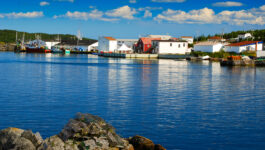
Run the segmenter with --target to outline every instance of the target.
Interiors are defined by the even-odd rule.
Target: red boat
[[[44,47],[39,47],[41,48],[37,47],[26,47],[26,52],[31,53],[51,53],[51,50],[47,49]]]
[[[46,46],[46,43],[44,41],[40,40],[36,39],[38,40],[30,41],[30,43],[26,45],[26,52],[31,53],[51,53],[51,49],[50,51]]]

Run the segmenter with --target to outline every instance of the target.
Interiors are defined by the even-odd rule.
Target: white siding
[[[218,52],[222,49],[223,45],[221,44],[216,44],[214,45],[195,45],[194,48],[195,51],[210,52]]]
[[[89,45],[87,49],[89,50],[87,51],[90,51],[94,49],[98,49],[98,42],[97,42],[95,43],[94,43],[90,45]]]
[[[111,52],[115,52],[113,51],[117,50],[117,41],[112,40],[110,41],[109,42],[109,51]]]
[[[51,47],[55,45],[61,43],[59,42],[45,42],[47,47],[49,48],[47,49],[51,49]]]
[[[115,52],[113,51],[117,50],[117,41],[115,40],[109,40],[104,37],[99,37],[98,44],[98,49],[100,53],[100,51],[107,52]]]
[[[250,44],[252,45],[240,46],[225,46],[225,51],[230,52],[234,52],[238,53],[249,50],[254,50],[255,52],[256,48],[256,44]],[[260,43],[259,43],[257,47],[257,50],[260,51],[262,50],[262,45],[264,44]]]
[[[156,51],[160,54],[185,54],[188,50],[188,42],[158,42],[157,44]]]
[[[109,50],[109,42],[106,38],[102,37],[99,37],[98,41],[99,43],[98,42],[98,47],[99,51],[101,51],[105,52]]]

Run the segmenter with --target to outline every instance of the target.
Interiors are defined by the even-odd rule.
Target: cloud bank
[[[184,23],[193,24],[218,24],[225,23],[235,25],[251,24],[254,25],[264,25],[265,23],[265,5],[259,8],[249,9],[251,10],[230,11],[226,10],[216,14],[213,9],[205,8],[196,10],[192,10],[188,12],[187,12],[180,10],[175,10],[169,9],[157,15],[154,19],[155,20],[160,22],[161,21],[165,21],[174,22],[182,24]]]
[[[43,17],[44,15],[42,11],[35,11],[31,12],[25,12],[27,13],[20,12],[18,13],[14,12],[10,13],[0,14],[0,18],[11,18],[15,19],[20,18],[36,18]]]
[[[89,12],[81,12],[77,11],[73,12],[68,11],[66,14],[62,15],[55,15],[54,17],[55,19],[60,18],[67,18],[85,20],[92,19],[96,20],[109,21],[116,21],[121,19],[125,19],[130,20],[135,19],[134,15],[138,13],[137,12],[136,9],[130,7],[126,5],[127,6],[123,6],[116,9],[105,11],[107,12],[100,11],[96,9],[93,10]]]

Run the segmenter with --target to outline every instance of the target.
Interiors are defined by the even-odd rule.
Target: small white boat
[[[210,58],[211,57],[207,55],[200,58],[203,60],[209,60]]]

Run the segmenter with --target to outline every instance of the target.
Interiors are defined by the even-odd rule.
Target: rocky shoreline
[[[136,136],[129,138],[123,138],[116,134],[114,127],[107,123],[100,117],[88,114],[77,113],[76,117],[68,122],[59,134],[55,135],[43,140],[41,136],[38,132],[34,134],[31,130],[24,130],[16,128],[11,128],[4,129],[0,131],[0,150],[166,150],[161,145],[155,144],[150,140],[144,137],[136,135]]]
[[[0,51],[14,51],[15,50],[15,46],[17,45],[14,44],[0,44]]]

